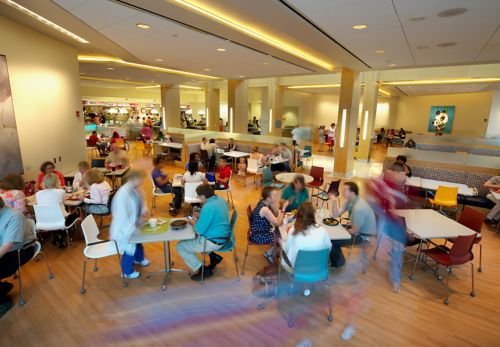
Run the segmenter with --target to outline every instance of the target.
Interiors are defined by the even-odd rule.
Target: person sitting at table
[[[398,133],[398,135],[403,141],[406,137],[406,131],[402,128],[401,127]]]
[[[261,199],[253,210],[250,222],[250,241],[257,244],[274,244],[275,236],[274,229],[282,225],[286,209],[288,205],[288,201],[285,201],[281,209],[279,208],[280,198],[278,189],[274,187],[264,187],[261,194]],[[271,263],[274,263],[275,253],[275,249],[273,245],[264,253],[264,257]]]
[[[6,206],[4,201],[0,196],[0,317],[9,309],[12,307],[11,300],[8,294],[14,287],[11,283],[2,281],[5,279],[12,276],[18,271],[19,261],[21,266],[28,262],[33,256],[35,251],[34,236],[32,229],[25,216],[20,212],[12,208]]]
[[[111,187],[105,179],[104,173],[97,169],[89,169],[84,175],[84,180],[85,186],[89,188],[89,197],[84,197],[83,200],[86,205],[85,208],[87,214],[96,214],[101,215],[110,213],[108,206],[109,196],[110,198]]]
[[[167,173],[164,172],[166,165],[164,160],[160,157],[156,157],[153,162],[154,166],[151,175],[155,185],[158,188],[164,193],[173,193],[174,197],[173,201],[170,203],[170,207],[169,212],[172,214],[176,214],[177,210],[181,207],[182,201],[182,189],[179,187],[173,187],[171,183]]]
[[[141,186],[143,185],[146,175],[145,171],[131,170],[127,176],[127,182],[119,188],[113,199],[111,206],[111,213],[112,217],[110,229],[110,237],[117,242],[119,251],[122,255],[121,263],[122,273],[125,278],[131,279],[135,279],[139,277],[140,273],[134,270],[133,264],[136,264],[146,268],[151,262],[145,258],[144,249],[142,244],[133,244],[128,242],[133,233],[141,231],[143,224],[143,220],[147,214],[147,210]]]
[[[253,146],[252,149],[252,151],[249,157],[250,158],[258,161],[259,166],[262,165],[263,157],[264,157],[262,153],[259,152],[259,147],[257,146]]]
[[[39,190],[43,189],[42,186],[42,182],[46,174],[52,173],[56,175],[58,177],[59,181],[61,187],[65,186],[65,182],[64,175],[60,172],[55,169],[55,165],[51,162],[47,161],[41,164],[40,171],[42,171],[38,174],[37,181],[37,189]]]
[[[413,139],[409,139],[405,144],[404,146],[405,148],[409,148],[416,149],[416,144],[414,140]]]
[[[190,153],[188,163],[187,161],[184,167],[186,171],[187,170],[188,170],[189,163],[192,161],[196,162],[198,166],[198,170],[202,170],[203,168],[203,163],[200,159],[200,154],[195,152],[191,152],[193,153]]]
[[[329,194],[329,198],[332,202],[333,208],[332,218],[338,218],[345,212],[349,212],[350,223],[350,227],[348,230],[351,235],[351,239],[347,240],[332,241],[332,248],[330,254],[330,262],[331,266],[338,268],[345,265],[345,259],[340,246],[347,245],[351,245],[355,234],[359,234],[362,236],[355,239],[361,243],[366,236],[375,235],[376,231],[376,223],[375,216],[373,211],[366,201],[359,197],[359,188],[357,184],[353,182],[345,182],[342,188],[342,196],[345,202],[343,206],[338,210],[336,199],[338,197],[334,194]]]
[[[186,183],[197,183],[199,182],[208,183],[207,178],[206,180],[205,174],[199,171],[199,167],[196,161],[189,161],[187,171],[183,174],[182,179],[182,186]]]
[[[500,199],[497,199],[492,193],[488,193],[487,198],[492,201],[495,205],[488,213],[486,216],[485,223],[490,225],[491,227],[496,228],[498,225],[500,218]],[[485,188],[492,190],[499,194],[500,190],[500,176],[494,176],[487,181],[484,185]]]
[[[89,163],[86,161],[82,161],[78,163],[78,170],[75,175],[72,184],[72,188],[76,191],[77,191],[84,188],[84,182],[83,177],[86,172],[91,168]]]
[[[238,176],[244,177],[246,176],[247,168],[246,158],[244,157],[240,157],[239,159],[238,168],[238,172],[237,170]]]
[[[401,163],[403,166],[405,174],[407,177],[411,177],[412,176],[412,172],[410,167],[407,163],[407,157],[403,155],[398,155],[396,158],[396,162]]]
[[[230,138],[228,144],[225,149],[228,151],[234,151],[236,148],[236,144],[235,146],[234,139],[232,138]]]
[[[281,260],[281,264],[288,272],[293,273],[293,270],[298,253],[302,250],[307,251],[314,251],[326,249],[330,250],[332,246],[331,241],[326,230],[323,226],[316,224],[315,215],[315,210],[311,202],[305,202],[298,208],[295,222],[287,232],[286,242],[282,242],[282,248],[286,255],[289,262],[286,261],[284,257]]]
[[[60,183],[57,175],[53,173],[49,173],[45,175],[41,185],[43,190],[38,191],[35,196],[37,205],[59,205],[62,213],[65,218],[65,225],[67,226],[72,224],[78,217],[78,213],[75,211],[71,213],[68,213],[64,205],[64,201],[66,193],[64,189],[61,189]],[[59,244],[59,248],[64,248],[65,236],[66,235],[64,231],[60,231],[56,234],[56,238],[54,241],[55,244]]]
[[[115,143],[111,145],[111,151],[108,155],[106,159],[106,165],[109,169],[109,167],[114,167],[118,166],[127,167],[129,166],[129,161],[127,152],[125,150],[121,149],[121,147]]]
[[[226,201],[215,194],[213,189],[209,184],[203,183],[196,188],[196,192],[201,202],[202,206],[199,216],[194,216],[194,219],[187,220],[194,225],[194,229],[197,235],[195,239],[191,240],[184,240],[177,243],[176,250],[193,274],[190,279],[197,281],[201,280],[202,270],[202,264],[196,253],[209,252],[210,265],[205,267],[203,275],[206,278],[212,276],[214,268],[222,261],[222,257],[213,253],[224,246],[230,237],[231,233],[229,224],[228,209]]]
[[[229,183],[232,172],[232,171],[225,157],[221,157],[219,160],[219,167],[216,174],[216,179],[215,190],[224,190],[228,188],[229,187]]]
[[[114,130],[110,139],[110,144],[113,144],[117,142],[117,140],[121,138],[120,134],[115,130],[115,132]]]
[[[96,147],[99,142],[100,142],[99,138],[97,134],[97,131],[94,130],[89,137],[87,142],[87,146],[90,147]]]
[[[9,174],[3,178],[0,182],[0,198],[2,198],[6,206],[14,209],[26,215],[28,212],[26,206],[26,197],[24,191],[25,184],[24,180],[22,176],[17,174]]]
[[[166,136],[162,131],[159,131],[157,137],[156,136],[156,141],[161,141],[161,142],[165,141],[166,142],[170,142],[170,138],[167,134]]]
[[[309,194],[305,182],[304,176],[297,173],[294,177],[292,182],[283,190],[281,200],[285,200],[289,203],[285,212],[289,212],[295,209],[298,209],[300,205],[309,199]]]

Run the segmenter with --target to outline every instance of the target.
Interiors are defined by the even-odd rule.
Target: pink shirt
[[[24,214],[26,211],[26,198],[24,192],[20,190],[1,190],[0,188],[0,196],[3,200],[4,201],[6,206],[13,208],[18,211]]]

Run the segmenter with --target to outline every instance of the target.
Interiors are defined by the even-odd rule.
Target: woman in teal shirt
[[[292,211],[290,210],[297,209],[305,201],[309,200],[309,196],[308,191],[306,187],[305,182],[303,175],[297,174],[294,178],[291,184],[288,185],[284,190],[282,194],[282,200],[288,200],[289,204],[286,209],[287,212]]]

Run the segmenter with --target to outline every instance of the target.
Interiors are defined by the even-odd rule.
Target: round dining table
[[[305,183],[307,184],[311,183],[314,179],[313,177],[307,174],[297,173],[281,173],[276,175],[276,180],[277,180],[283,183],[291,183],[296,175],[300,175],[304,177]]]

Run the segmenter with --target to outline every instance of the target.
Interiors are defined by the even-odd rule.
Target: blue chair
[[[313,165],[313,160],[312,151],[313,149],[311,145],[305,145],[304,147],[304,151],[302,155],[301,154],[301,158],[304,162],[304,160],[311,160],[311,165]]]
[[[215,252],[219,253],[230,252],[232,251],[234,260],[235,268],[238,282],[240,279],[238,267],[238,259],[235,247],[235,224],[238,216],[237,211],[233,209],[233,211],[230,222],[230,237],[227,242],[223,245],[224,246]],[[205,238],[204,247],[202,266],[202,272],[200,284],[204,282],[204,275],[206,248],[206,240]]]
[[[325,282],[328,287],[328,291],[329,295],[328,300],[328,321],[332,321],[333,319],[331,303],[331,285],[329,279],[329,266],[328,268],[329,253],[330,249],[326,248],[326,249],[315,251],[310,251],[300,250],[297,255],[292,274],[287,271],[288,277],[290,281],[289,292],[290,296],[293,295],[293,290],[296,283],[310,285],[320,282]],[[278,285],[280,280],[281,270],[281,265],[278,272],[277,284],[275,287],[275,295],[263,303],[258,305],[257,309],[261,310],[267,306],[267,304],[276,298],[278,293]],[[282,252],[283,261],[291,268],[292,267],[285,252]],[[293,327],[293,318],[291,314],[287,321],[289,327]],[[310,289],[306,288],[304,292],[305,297],[310,295]]]
[[[265,167],[262,171],[263,179],[263,187],[267,187],[270,186],[274,187],[278,189],[282,189],[285,185],[284,184],[275,182],[274,179],[271,169],[269,167]]]

